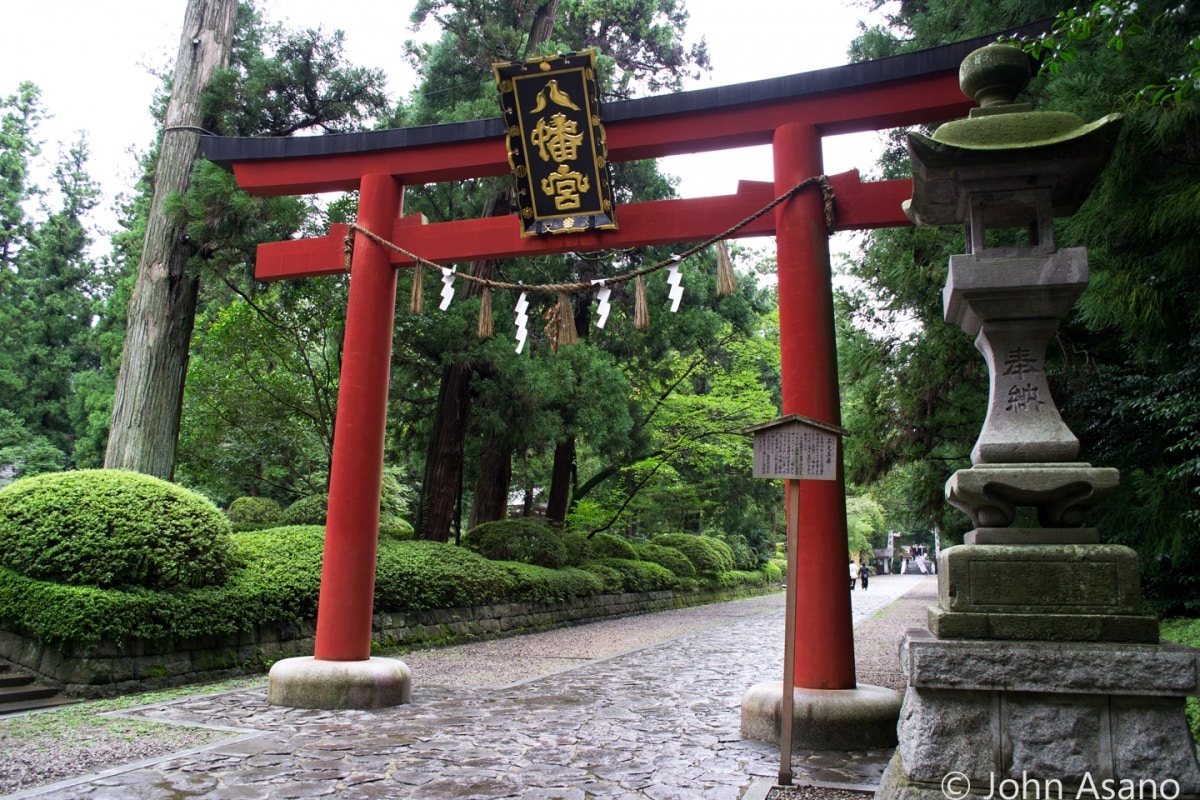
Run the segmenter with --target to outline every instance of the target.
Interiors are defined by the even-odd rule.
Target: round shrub
[[[728,545],[732,553],[734,568],[743,571],[752,571],[758,568],[760,562],[758,555],[750,546],[745,536],[737,534],[723,536],[723,541]]]
[[[397,517],[389,516],[385,516],[380,518],[379,527],[379,536],[381,540],[386,539],[400,541],[409,541],[413,539],[414,533],[414,529],[412,525],[406,521]]]
[[[655,563],[666,568],[680,578],[694,578],[696,574],[696,569],[689,559],[680,551],[674,548],[651,543],[643,543],[636,547],[639,560]]]
[[[565,566],[581,566],[592,559],[592,544],[585,534],[571,530],[564,530],[560,532],[559,537],[565,548],[566,555]]]
[[[219,584],[224,581],[231,564],[231,523],[207,498],[180,486],[139,473],[115,470],[85,470],[43,474],[17,481],[0,492],[0,564],[30,578],[67,584],[105,588],[143,587],[152,589]]]
[[[514,561],[557,569],[567,563],[568,553],[559,532],[540,522],[524,519],[515,519],[484,523],[468,531],[463,538],[463,546],[491,560]]]
[[[257,525],[277,523],[281,521],[283,512],[276,500],[265,497],[242,496],[235,499],[231,502],[226,513],[232,523],[237,524]]]
[[[622,572],[605,563],[597,562],[592,562],[584,565],[581,569],[597,577],[601,585],[601,592],[607,594],[621,593],[625,591],[625,580]]]
[[[653,539],[652,543],[677,549],[684,554],[693,565],[699,575],[713,576],[733,569],[734,564],[732,551],[725,543],[711,537],[680,533],[661,534]]]
[[[645,592],[674,589],[679,585],[679,579],[666,568],[651,562],[614,558],[609,558],[595,562],[600,566],[611,568],[621,574],[625,592]]]
[[[635,548],[630,542],[622,537],[606,533],[595,533],[590,538],[592,557],[598,559],[615,558],[619,559],[634,560],[638,558]]]
[[[287,526],[306,525],[325,525],[328,509],[328,494],[318,494],[301,497],[291,504],[283,513],[282,523]]]
[[[494,563],[472,552],[452,544],[429,541],[385,542],[379,543],[374,604],[376,609],[392,611],[466,607],[507,601],[513,593],[514,576],[503,565]]]

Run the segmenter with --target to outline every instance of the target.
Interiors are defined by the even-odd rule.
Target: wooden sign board
[[[569,233],[616,229],[604,128],[600,119],[593,50],[516,63],[494,64],[506,128],[509,160],[512,165],[523,235]]]
[[[835,480],[837,472],[839,438],[847,434],[846,429],[793,413],[777,420],[748,428],[743,432],[754,434],[753,477],[771,479]]]

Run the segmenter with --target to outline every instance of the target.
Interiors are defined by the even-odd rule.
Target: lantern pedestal
[[[1041,642],[952,641],[936,638],[928,632],[911,628],[901,648],[901,665],[908,683],[901,714],[898,746],[875,797],[897,800],[933,800],[1014,797],[1060,800],[1067,798],[1195,796],[1200,790],[1200,776],[1183,710],[1186,695],[1197,693],[1196,650],[1181,645]]]
[[[972,468],[957,471],[946,484],[948,502],[968,514],[976,526],[964,543],[939,554],[939,600],[928,612],[928,630],[910,629],[900,651],[906,687],[898,730],[898,745],[875,800],[992,800],[996,798],[1170,798],[1200,793],[1200,768],[1183,711],[1185,696],[1198,693],[1197,649],[1159,643],[1157,619],[1142,612],[1137,554],[1125,547],[1100,543],[1099,531],[1083,526],[1086,509],[1118,488],[1118,472],[1076,461],[1081,445],[1062,419],[1051,395],[1045,356],[1048,343],[1088,283],[1087,253],[1081,247],[1054,251],[1052,217],[1073,214],[1102,170],[1116,140],[1120,118],[1111,116],[1090,124],[1064,112],[1035,112],[1013,101],[1029,76],[1029,57],[1018,48],[995,44],[968,55],[959,72],[962,89],[982,104],[966,119],[944,124],[931,137],[909,134],[915,183],[906,211],[917,224],[966,224],[969,253],[951,257],[943,298],[945,317],[973,337],[990,370],[987,415],[971,456]],[[1035,511],[1039,527],[1015,527],[1021,507]]]

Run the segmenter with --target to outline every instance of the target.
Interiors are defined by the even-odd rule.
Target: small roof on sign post
[[[837,471],[837,451],[839,438],[850,433],[844,428],[797,414],[789,414],[773,421],[745,428],[742,432],[754,435],[754,454],[753,477],[772,479],[794,479],[835,480]]]

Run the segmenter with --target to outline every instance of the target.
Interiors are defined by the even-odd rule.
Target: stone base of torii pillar
[[[268,702],[273,705],[313,709],[372,709],[396,706],[410,702],[411,688],[410,670],[404,662],[396,659],[374,657],[358,661],[338,661],[320,660],[310,657],[282,659],[273,665],[269,674]]]

